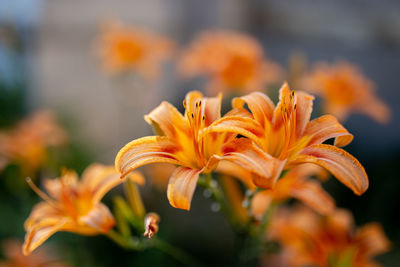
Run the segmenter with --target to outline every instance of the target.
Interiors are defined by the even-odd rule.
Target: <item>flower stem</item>
[[[224,214],[229,222],[230,222],[232,226],[236,226],[237,224],[236,220],[234,218],[231,213],[231,211],[227,204],[223,193],[220,187],[216,181],[212,179],[212,177],[211,173],[209,173],[204,175],[204,178],[200,178],[198,181],[198,185],[210,190],[212,198],[219,204],[221,210]]]
[[[183,264],[187,266],[203,266],[195,259],[180,249],[158,238],[148,239],[141,239],[133,237],[125,238],[117,232],[111,229],[106,235],[110,239],[121,247],[128,250],[141,251],[150,248],[155,248],[170,256]]]
[[[169,255],[178,261],[182,263],[187,266],[204,266],[201,264],[195,259],[178,248],[158,238],[154,238],[151,240],[154,248],[156,248],[165,253]]]

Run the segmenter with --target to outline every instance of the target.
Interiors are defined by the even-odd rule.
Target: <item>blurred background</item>
[[[100,69],[95,47],[101,24],[108,19],[118,19],[127,24],[141,25],[174,39],[178,46],[185,46],[199,31],[213,29],[237,30],[251,35],[260,41],[268,57],[287,68],[291,55],[296,52],[303,53],[309,62],[344,60],[357,64],[377,85],[377,94],[392,110],[392,121],[386,125],[378,124],[365,115],[351,115],[344,125],[356,137],[347,150],[364,165],[370,179],[370,189],[360,198],[332,178],[325,186],[337,201],[337,205],[351,210],[358,226],[372,221],[380,222],[393,245],[392,251],[378,258],[386,266],[396,266],[400,260],[400,181],[399,177],[400,143],[400,74],[400,2],[396,0],[329,0],[324,1],[306,0],[269,1],[211,0],[196,1],[180,0],[113,1],[99,0],[64,1],[60,0],[0,0],[0,127],[5,130],[37,109],[51,109],[69,134],[69,144],[60,152],[55,152],[53,164],[42,175],[57,176],[59,167],[65,166],[81,171],[93,161],[112,165],[116,154],[122,146],[131,140],[151,133],[151,129],[142,118],[164,99],[180,108],[185,93],[202,87],[198,80],[185,80],[176,75],[173,59],[165,63],[160,78],[152,83],[136,84],[125,78],[110,78]],[[211,211],[212,202],[202,196],[202,189],[197,189],[190,213],[174,209],[167,203],[165,190],[158,190],[148,183],[142,190],[145,204],[148,210],[161,214],[160,234],[213,267],[225,263],[231,264],[233,249],[233,234],[221,214]],[[59,251],[60,258],[70,261],[75,266],[132,266],[177,265],[175,261],[155,250],[137,253],[123,251],[104,237],[84,237],[68,233],[58,233],[48,241]],[[0,174],[0,239],[16,238],[22,240],[24,235],[23,224],[37,198],[24,184],[23,178],[18,185],[9,180],[15,170],[12,166]]]

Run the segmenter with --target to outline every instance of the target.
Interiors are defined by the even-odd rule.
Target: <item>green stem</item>
[[[148,239],[142,240],[138,238],[125,238],[117,232],[111,229],[106,235],[110,239],[121,247],[128,250],[141,251],[150,248],[156,248],[175,259],[183,264],[187,266],[203,266],[199,263],[192,257],[180,249],[158,238]]]
[[[212,179],[212,177],[211,173],[209,173],[204,175],[204,178],[200,178],[198,181],[198,185],[210,190],[212,198],[216,201],[217,201],[219,205],[221,210],[224,214],[232,226],[236,226],[237,222],[236,221],[232,215],[231,211],[226,203],[224,195],[220,187],[216,181]]]
[[[156,248],[165,253],[169,255],[178,261],[182,263],[187,266],[203,266],[203,265],[197,262],[197,260],[192,257],[184,252],[180,249],[160,239],[156,238],[152,239],[152,245]]]
[[[148,243],[142,242],[139,239],[135,238],[125,238],[121,235],[113,230],[110,230],[106,235],[105,233],[106,236],[121,247],[122,247],[129,250],[134,250],[138,251],[146,249],[148,247]]]

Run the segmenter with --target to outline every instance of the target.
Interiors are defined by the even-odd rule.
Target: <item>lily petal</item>
[[[295,98],[296,96],[296,136],[302,136],[307,125],[309,123],[313,107],[314,96],[311,95],[304,92],[297,92]]]
[[[230,161],[252,172],[253,174],[253,181],[255,185],[265,188],[271,188],[276,182],[286,161],[282,161],[272,157],[263,151],[250,140],[245,138],[238,138],[227,144],[225,146],[222,150],[224,156],[213,156],[218,159]]]
[[[205,127],[206,126],[207,127],[208,126],[216,120],[220,119],[221,117],[221,108],[222,94],[220,93],[215,97],[207,97],[203,99],[204,103]]]
[[[117,170],[121,173],[122,178],[126,176],[129,172],[141,166],[152,163],[159,163],[163,162],[180,165],[186,165],[179,161],[174,153],[178,151],[179,149],[176,144],[172,143],[169,138],[165,137],[155,136],[149,136],[134,140],[129,143],[122,148],[117,155],[115,161],[115,166]]]
[[[167,192],[167,196],[170,203],[173,207],[182,209],[186,210],[190,210],[191,202],[197,183],[198,177],[201,170],[197,170],[184,167],[177,167],[171,176],[169,182]]]
[[[169,103],[164,101],[156,108],[152,112],[145,116],[145,121],[154,127],[156,134],[161,135],[165,135],[171,138],[177,137],[176,131],[180,131],[184,132],[187,127],[187,123],[181,113],[173,106]]]
[[[53,218],[57,218],[54,220],[61,220],[62,214],[59,209],[58,209],[52,205],[46,202],[40,202],[34,206],[31,213],[27,219],[24,224],[24,228],[27,230],[32,227],[39,222],[44,218],[49,218],[47,217]]]
[[[246,102],[254,117],[257,122],[259,122],[262,127],[265,127],[265,124],[269,122],[272,118],[275,106],[270,98],[264,94],[259,92],[254,92],[239,98],[233,98],[232,103],[233,108],[242,108]]]
[[[326,215],[330,214],[334,211],[335,207],[335,202],[333,198],[323,189],[320,183],[310,180],[306,180],[308,181],[303,181],[295,185],[290,189],[289,194],[293,197],[299,200],[321,214]]]
[[[79,222],[80,221],[88,225],[93,228],[102,233],[106,233],[107,232],[115,225],[115,221],[112,215],[107,206],[106,206],[102,203],[97,203],[90,211],[87,215],[84,216],[79,218]]]
[[[93,164],[88,167],[82,175],[82,187],[87,189],[88,191],[92,193],[92,197],[93,203],[98,203],[103,197],[103,196],[113,188],[124,182],[124,180],[120,179],[120,173],[116,172],[114,167],[110,166],[106,166],[99,164]],[[142,174],[138,172],[131,172],[128,178],[139,184],[144,185],[145,180]]]
[[[360,195],[366,191],[369,185],[367,174],[362,166],[357,159],[342,149],[330,145],[320,144],[318,145],[314,145],[307,147],[301,151],[299,155],[295,156],[289,163],[289,165],[303,163],[313,163],[322,166],[332,173],[337,179],[352,190],[355,194]]]
[[[248,170],[241,167],[229,161],[228,161],[223,160],[218,163],[216,170],[215,168],[215,172],[232,176],[240,180],[245,186],[251,190],[255,190],[256,188],[252,180],[252,173]]]
[[[305,131],[305,135],[312,136],[311,140],[309,141],[309,145],[320,144],[327,140],[331,138],[335,138],[335,145],[340,147],[348,145],[353,139],[353,135],[348,132],[337,120],[334,116],[328,115],[324,115],[313,120],[308,124]]]
[[[263,129],[258,122],[252,119],[247,117],[233,116],[225,116],[218,120],[213,123],[208,127],[204,128],[200,133],[200,138],[210,133],[217,132],[226,132],[238,134],[242,135],[251,139],[252,140],[261,142],[260,140],[264,133]]]
[[[391,245],[389,240],[387,238],[382,227],[379,223],[370,223],[365,225],[358,229],[356,233],[356,238],[360,244],[360,249],[362,249],[364,253],[370,257],[373,257],[380,254],[387,252],[390,248]]]
[[[380,100],[375,98],[371,97],[371,99],[369,102],[362,105],[357,106],[357,109],[361,112],[365,114],[370,116],[378,122],[382,124],[386,124],[390,121],[391,117],[391,113],[390,109],[387,104]]]
[[[57,217],[54,221],[52,217],[44,219],[41,223],[28,229],[25,237],[25,241],[23,245],[23,252],[26,256],[30,254],[34,250],[48,239],[52,235],[56,232],[61,230],[68,221],[65,219],[59,220]]]

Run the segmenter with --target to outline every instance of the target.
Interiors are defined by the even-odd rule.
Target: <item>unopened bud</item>
[[[153,235],[157,233],[159,228],[158,224],[160,220],[160,218],[158,214],[151,212],[153,213],[148,213],[145,218],[145,231],[144,236],[147,236],[148,238],[152,238]]]

